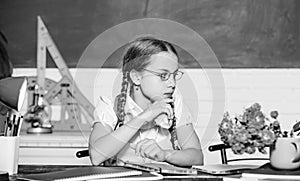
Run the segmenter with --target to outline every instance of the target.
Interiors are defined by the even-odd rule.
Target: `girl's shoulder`
[[[100,96],[99,98],[99,102],[102,103],[103,103],[107,105],[112,105],[112,103],[111,99],[106,96]]]
[[[97,108],[104,109],[113,109],[113,105],[114,105],[110,98],[109,98],[105,96],[100,96],[97,100],[96,110]]]
[[[113,123],[117,121],[117,117],[113,108],[114,108],[114,105],[110,98],[104,96],[100,96],[98,100],[94,115],[96,123],[97,122]]]
[[[100,96],[98,100],[96,108],[97,107],[112,108],[114,111],[116,106],[117,101],[116,101],[118,98],[118,96],[116,97],[114,101],[112,101],[112,99],[107,96]]]

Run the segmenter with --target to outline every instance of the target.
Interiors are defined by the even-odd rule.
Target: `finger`
[[[165,108],[165,111],[164,111],[167,116],[167,119],[171,119],[171,112],[169,108]]]
[[[140,153],[141,147],[150,140],[148,139],[144,139],[140,141],[136,144],[135,153],[137,155],[141,154]]]
[[[145,149],[146,156],[151,159],[154,159],[156,154],[160,149],[157,145],[151,145],[151,147],[148,147],[146,151]]]
[[[135,154],[138,155],[139,155],[139,151],[141,146],[143,143],[144,142],[146,141],[144,140],[139,141],[136,145],[135,150]]]
[[[154,145],[155,145],[155,141],[153,140],[148,140],[147,142],[143,143],[144,144],[140,146],[140,148],[139,152],[142,157],[147,157],[147,151],[145,150],[147,150]]]
[[[149,157],[149,153],[154,149],[157,147],[156,143],[151,143],[153,144],[150,144],[146,147],[142,147],[144,148],[140,151],[143,152],[146,157]]]
[[[136,150],[136,148],[137,144],[131,143],[129,143],[130,148],[133,148],[131,149]]]
[[[140,155],[140,151],[142,146],[143,146],[146,141],[147,143],[147,140],[146,139],[139,141],[136,145],[135,149],[135,153],[136,155]]]
[[[159,148],[160,147],[155,147],[149,154],[149,155],[151,158],[152,159],[156,161],[163,161],[165,160],[163,154],[164,156],[163,152],[164,151]]]
[[[164,108],[163,113],[166,114],[168,119],[172,119],[173,117],[173,111],[171,107],[169,106],[171,105],[166,105],[165,109],[164,107],[163,110]]]
[[[173,109],[169,103],[167,106],[167,108],[169,112],[169,119],[173,119],[174,113],[174,107]]]
[[[154,107],[149,108],[155,112],[158,112],[158,114],[163,114],[170,115],[170,113],[169,109],[171,108],[170,105],[163,101],[158,101],[160,102],[156,102],[153,106]]]

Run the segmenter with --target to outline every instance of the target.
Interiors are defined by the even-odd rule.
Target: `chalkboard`
[[[59,49],[64,57],[67,64],[70,68],[75,67],[81,55],[90,42],[107,29],[120,23],[139,18],[160,18],[169,19],[190,27],[205,39],[211,47],[223,68],[300,68],[300,1],[294,0],[225,0],[221,1],[215,0],[140,0],[67,0],[0,0],[0,28],[6,36],[9,42],[8,49],[11,60],[15,68],[31,68],[36,67],[36,19],[38,15],[42,17]],[[197,68],[201,67],[188,53],[178,47],[179,51],[183,56],[181,64],[188,68]],[[105,67],[116,67],[122,51],[118,50],[105,65]],[[47,61],[47,67],[56,67],[52,61]],[[91,64],[84,67],[93,67]]]

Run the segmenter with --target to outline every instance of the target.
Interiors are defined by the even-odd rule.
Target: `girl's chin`
[[[161,95],[163,96],[157,96],[150,98],[151,103],[156,102],[154,101],[159,101],[170,98],[170,97],[166,95]]]

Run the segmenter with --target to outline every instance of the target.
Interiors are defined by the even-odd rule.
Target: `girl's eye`
[[[165,72],[167,73],[161,73],[160,75],[162,79],[163,80],[167,80],[169,77],[169,73]]]

